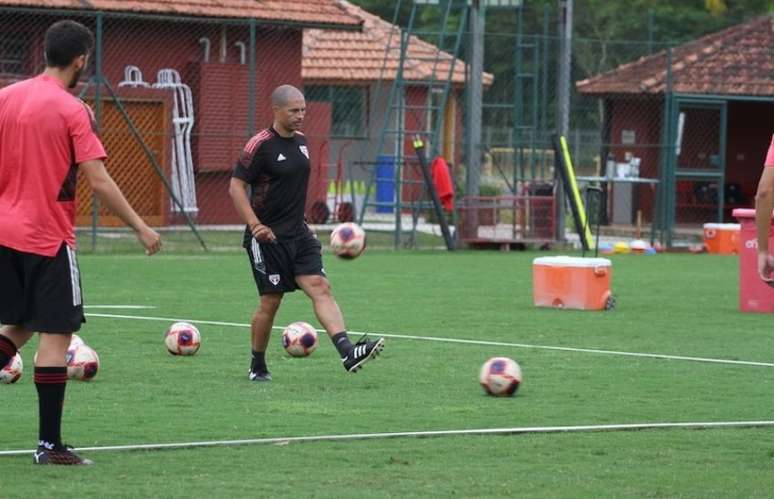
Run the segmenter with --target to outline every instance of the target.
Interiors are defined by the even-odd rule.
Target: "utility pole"
[[[480,192],[481,160],[482,151],[481,144],[481,131],[483,96],[483,86],[482,82],[483,66],[485,18],[485,0],[472,0],[469,12],[470,41],[469,50],[469,77],[467,93],[467,122],[466,187],[465,196],[478,196]]]
[[[559,61],[557,89],[557,134],[567,137],[569,133],[572,46],[573,16],[573,0],[558,0],[559,12]],[[557,200],[556,226],[557,232],[556,236],[558,241],[564,241],[564,225],[565,203],[564,189],[559,171],[555,171],[556,192]]]

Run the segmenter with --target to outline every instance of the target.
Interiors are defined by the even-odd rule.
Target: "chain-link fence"
[[[664,106],[664,94],[618,95],[616,87],[587,90],[597,75],[613,73],[622,65],[648,57],[651,52],[668,48],[644,42],[622,42],[574,39],[572,45],[571,83],[567,138],[574,167],[581,186],[602,185],[605,208],[602,219],[603,230],[613,236],[639,236],[650,229],[654,221],[661,174],[660,167],[663,144],[660,121]],[[486,68],[504,67],[495,76],[495,83],[484,96],[482,195],[529,194],[550,192],[555,182],[555,154],[552,137],[557,133],[562,112],[559,101],[561,39],[549,28],[554,25],[545,23],[544,34],[486,34]],[[503,53],[515,54],[513,66],[502,67]],[[627,83],[624,77],[609,76],[618,85]],[[636,88],[640,82],[632,81],[631,85]],[[658,71],[666,70],[665,63]]]
[[[617,239],[648,237],[670,244],[699,239],[703,223],[733,221],[733,208],[753,206],[757,177],[773,130],[763,117],[774,108],[774,22],[769,15],[682,44],[573,38],[572,42],[571,93],[567,138],[580,185],[599,185],[603,190],[602,233]],[[484,94],[482,194],[520,194],[536,183],[554,181],[551,136],[559,129],[560,39],[553,30],[553,13],[542,34],[486,33],[485,70],[493,72],[495,84]],[[503,57],[510,57],[512,65],[503,64]]]
[[[628,57],[615,61],[613,68],[594,68],[592,75],[577,82],[580,106],[584,106],[586,122],[601,131],[599,153],[592,163],[580,153],[580,161],[592,166],[592,174],[614,178],[609,191],[609,222],[614,225],[631,225],[643,220],[655,223],[667,244],[699,235],[703,223],[733,221],[733,208],[752,206],[762,159],[773,129],[757,114],[774,110],[773,17],[764,16],[681,45],[670,46],[651,44],[648,51],[638,54],[631,44],[609,44],[605,49],[591,47],[599,42],[578,42],[579,61],[584,50],[591,54],[627,53]],[[585,117],[577,116],[574,123],[582,123]],[[651,184],[641,179],[654,179]]]
[[[4,86],[43,71],[43,37],[47,28],[58,19],[76,19],[95,32],[96,44],[87,73],[75,90],[94,110],[97,128],[108,153],[107,168],[137,212],[149,223],[165,232],[168,247],[197,249],[206,244],[211,249],[238,247],[241,222],[227,193],[232,168],[249,138],[272,123],[270,92],[283,83],[304,89],[302,61],[304,31],[297,26],[251,20],[161,16],[89,11],[57,11],[49,9],[19,9],[0,7],[0,84]],[[340,133],[353,121],[341,99],[320,98],[319,86],[310,86],[304,129],[312,161],[306,211],[308,215],[326,204],[329,168],[327,150],[332,132]],[[76,221],[80,248],[102,250],[129,247],[134,243],[121,222],[93,199],[88,183],[80,179]],[[358,98],[357,87],[344,98]],[[344,24],[333,29],[348,29]]]
[[[469,63],[473,56],[471,23],[446,25],[423,31],[397,27],[347,3],[346,14],[363,24],[318,26],[229,18],[3,7],[0,1],[0,87],[36,74],[43,70],[43,34],[49,25],[63,17],[78,20],[96,32],[97,46],[90,64],[91,72],[75,90],[93,107],[99,131],[109,155],[107,168],[142,217],[165,232],[169,248],[199,250],[201,238],[209,249],[238,249],[241,223],[227,192],[232,167],[248,138],[272,123],[269,95],[278,84],[291,84],[304,90],[307,101],[306,133],[312,166],[306,216],[315,225],[354,220],[362,213],[372,246],[394,247],[395,231],[412,230],[412,247],[444,246],[416,165],[398,168],[412,153],[411,142],[418,129],[430,142],[428,149],[447,161],[457,208],[476,213],[477,207],[463,200],[473,172],[479,196],[511,196],[494,217],[514,226],[509,234],[548,237],[558,220],[546,216],[546,204],[519,213],[518,207],[554,194],[554,153],[551,142],[559,121],[560,46],[554,10],[526,13],[516,9],[495,14],[513,17],[513,29],[500,33],[485,30],[481,38],[482,73],[476,74]],[[604,193],[603,231],[645,237],[652,227],[667,242],[684,234],[698,234],[702,223],[730,220],[732,208],[751,205],[761,161],[772,130],[766,119],[774,109],[774,53],[771,17],[765,17],[683,45],[574,38],[572,44],[568,141],[580,183],[601,185]],[[79,182],[77,221],[80,248],[104,251],[127,248],[135,244],[117,218],[96,203],[86,182]],[[541,18],[542,32],[524,30],[519,15]],[[474,156],[482,162],[480,170],[468,168]],[[452,223],[463,217],[456,211],[448,213]],[[481,232],[498,234],[497,223]]]

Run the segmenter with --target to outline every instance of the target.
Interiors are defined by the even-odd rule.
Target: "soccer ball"
[[[100,362],[97,353],[89,346],[84,344],[68,349],[66,356],[66,361],[68,378],[84,381],[89,381],[95,377],[100,367]]]
[[[289,355],[296,357],[304,357],[309,355],[318,347],[318,336],[316,331],[310,324],[303,322],[294,322],[284,329],[282,335],[282,345]]]
[[[11,360],[0,372],[0,383],[5,384],[13,384],[21,378],[23,371],[23,363],[21,355],[17,352],[15,356]]]
[[[201,341],[201,335],[197,328],[191,324],[184,322],[178,322],[171,325],[164,335],[164,340],[166,347],[170,354],[175,355],[181,355],[186,356],[193,355],[199,350]]]
[[[486,361],[482,367],[480,372],[479,379],[481,385],[487,394],[494,396],[511,396],[516,393],[522,380],[522,375],[520,367],[514,360],[504,357],[493,357]]]
[[[366,235],[363,229],[356,224],[349,222],[338,225],[332,232],[330,236],[330,247],[335,255],[344,259],[353,259],[361,255],[364,251],[366,247]]]

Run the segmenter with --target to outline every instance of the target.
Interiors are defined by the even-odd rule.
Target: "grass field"
[[[102,370],[92,383],[69,383],[64,425],[65,440],[79,447],[92,446],[374,432],[625,423],[772,420],[774,368],[643,358],[564,351],[388,338],[385,353],[356,375],[345,374],[329,341],[322,337],[319,349],[308,359],[292,359],[284,355],[276,335],[267,358],[275,380],[268,384],[248,383],[249,348],[247,328],[200,324],[204,344],[196,357],[180,358],[167,355],[160,337],[170,321],[120,319],[90,316],[81,334],[101,355]],[[61,497],[403,497],[407,496],[676,497],[768,497],[774,485],[774,429],[723,429],[401,439],[179,450],[83,453],[98,463],[91,469],[41,469],[31,466],[31,456],[0,458],[0,497],[56,496]],[[770,316],[737,313],[737,259],[730,257],[675,255],[613,257],[613,287],[619,306],[614,312],[590,313],[533,309],[531,302],[531,260],[536,253],[462,252],[371,252],[351,263],[326,257],[326,268],[350,328],[359,331],[772,362],[774,345]],[[257,298],[244,254],[165,254],[150,258],[137,255],[83,255],[81,261],[85,297],[88,305],[149,305],[157,308],[142,310],[89,310],[96,313],[247,323]],[[34,344],[24,350],[26,374],[16,385],[0,386],[5,418],[0,430],[0,450],[31,448],[36,438],[36,405],[31,373]],[[493,355],[511,356],[521,364],[525,380],[516,397],[507,400],[486,397],[476,381],[480,364]],[[279,326],[299,319],[317,325],[307,298],[298,293],[287,296],[278,317]]]
[[[133,233],[125,228],[115,229],[102,229],[94,235],[88,228],[81,228],[78,232],[80,254],[102,253],[127,253],[136,252],[137,242]],[[202,254],[201,244],[194,233],[186,227],[177,227],[171,230],[162,230],[165,252],[172,252],[182,254]],[[242,230],[199,230],[198,234],[212,253],[234,253],[235,247],[241,240]],[[368,230],[368,248],[373,249],[395,249],[394,232]],[[440,236],[417,232],[415,248],[425,250],[429,249],[434,250],[445,249],[444,239]],[[410,239],[408,230],[403,232],[403,245],[407,244]],[[319,225],[318,233],[330,233],[330,228]]]

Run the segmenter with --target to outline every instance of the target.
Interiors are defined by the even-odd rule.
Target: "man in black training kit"
[[[349,372],[355,372],[366,362],[376,356],[384,348],[384,338],[369,342],[363,338],[353,345],[348,338],[341,312],[333,296],[322,266],[321,245],[304,221],[304,213],[310,164],[306,138],[298,130],[302,127],[305,114],[305,98],[298,89],[289,85],[282,85],[274,90],[271,97],[274,120],[273,126],[260,132],[249,140],[233,172],[229,192],[237,210],[247,225],[244,237],[244,243],[260,297],[260,302],[251,322],[252,360],[249,375],[250,381],[268,381],[272,379],[264,358],[275,316],[285,293],[301,288],[312,300],[316,316],[331,338],[340,355],[344,368]],[[248,184],[252,191],[250,200],[245,190]]]

